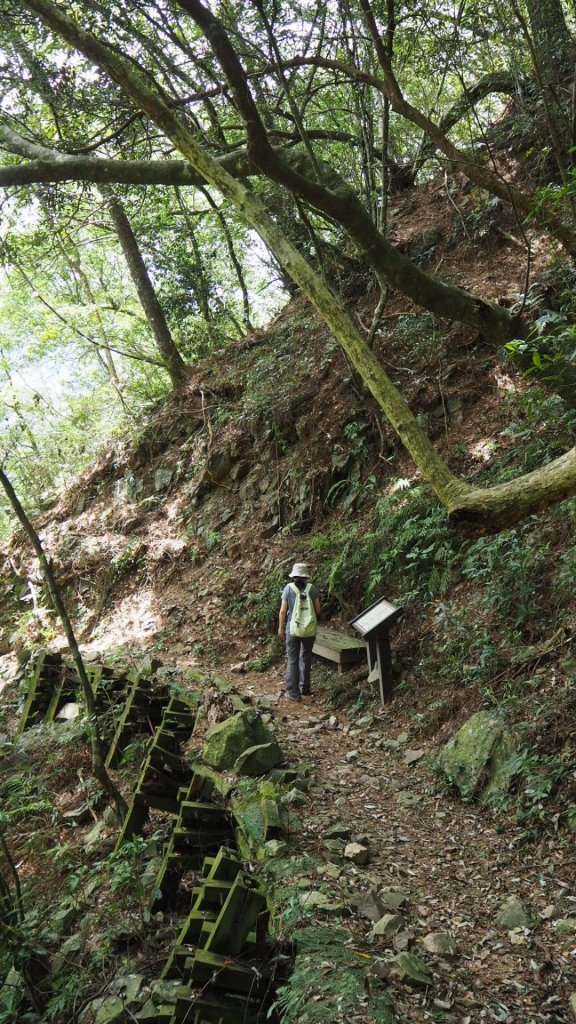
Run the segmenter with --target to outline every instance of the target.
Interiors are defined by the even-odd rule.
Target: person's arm
[[[283,599],[281,603],[279,614],[278,631],[278,635],[280,639],[284,639],[285,633],[285,629],[286,619],[288,607],[288,602]]]
[[[314,602],[314,609],[315,607],[316,616],[319,621],[321,613],[321,608],[320,599],[316,598]]]

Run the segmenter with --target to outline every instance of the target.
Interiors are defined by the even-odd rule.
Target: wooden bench
[[[338,674],[342,674],[348,667],[366,659],[366,643],[362,640],[334,631],[320,628],[317,633],[312,653],[337,664]]]

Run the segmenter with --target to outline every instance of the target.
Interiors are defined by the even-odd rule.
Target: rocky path
[[[297,810],[303,826],[297,837],[303,848],[327,864],[311,882],[343,903],[358,947],[382,957],[381,976],[366,983],[391,987],[398,1022],[433,1020],[474,1024],[485,1021],[561,1024],[576,1020],[576,997],[570,1002],[576,990],[576,893],[573,887],[575,858],[568,836],[551,834],[536,845],[528,843],[513,818],[501,821],[474,805],[467,806],[443,791],[433,768],[434,746],[414,744],[401,708],[374,709],[359,719],[331,710],[313,698],[293,706],[280,697],[281,676],[278,670],[267,677],[246,675],[240,688],[251,695],[268,695],[279,735],[291,765],[309,765],[311,786],[308,802]],[[414,953],[431,975],[431,985],[417,984],[391,970],[387,963],[399,950]],[[399,894],[399,930],[387,937],[379,935],[375,921],[394,909],[389,903],[389,891]],[[355,863],[342,855],[349,840],[368,848],[367,864]]]

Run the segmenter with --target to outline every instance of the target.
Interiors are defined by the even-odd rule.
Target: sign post
[[[403,613],[403,608],[394,606],[384,599],[379,599],[365,611],[349,622],[361,635],[367,643],[367,655],[369,671],[368,682],[378,682],[381,702],[389,702],[392,698],[394,685],[393,681],[392,660],[389,636],[389,628]]]

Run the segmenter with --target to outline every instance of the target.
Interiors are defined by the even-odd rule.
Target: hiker
[[[289,575],[290,583],[286,585],[282,593],[278,627],[278,636],[286,641],[287,665],[285,684],[285,696],[292,701],[300,701],[302,695],[307,696],[311,695],[310,676],[312,651],[317,630],[317,620],[321,612],[319,591],[309,580],[310,573],[307,565],[303,563],[295,563]]]

